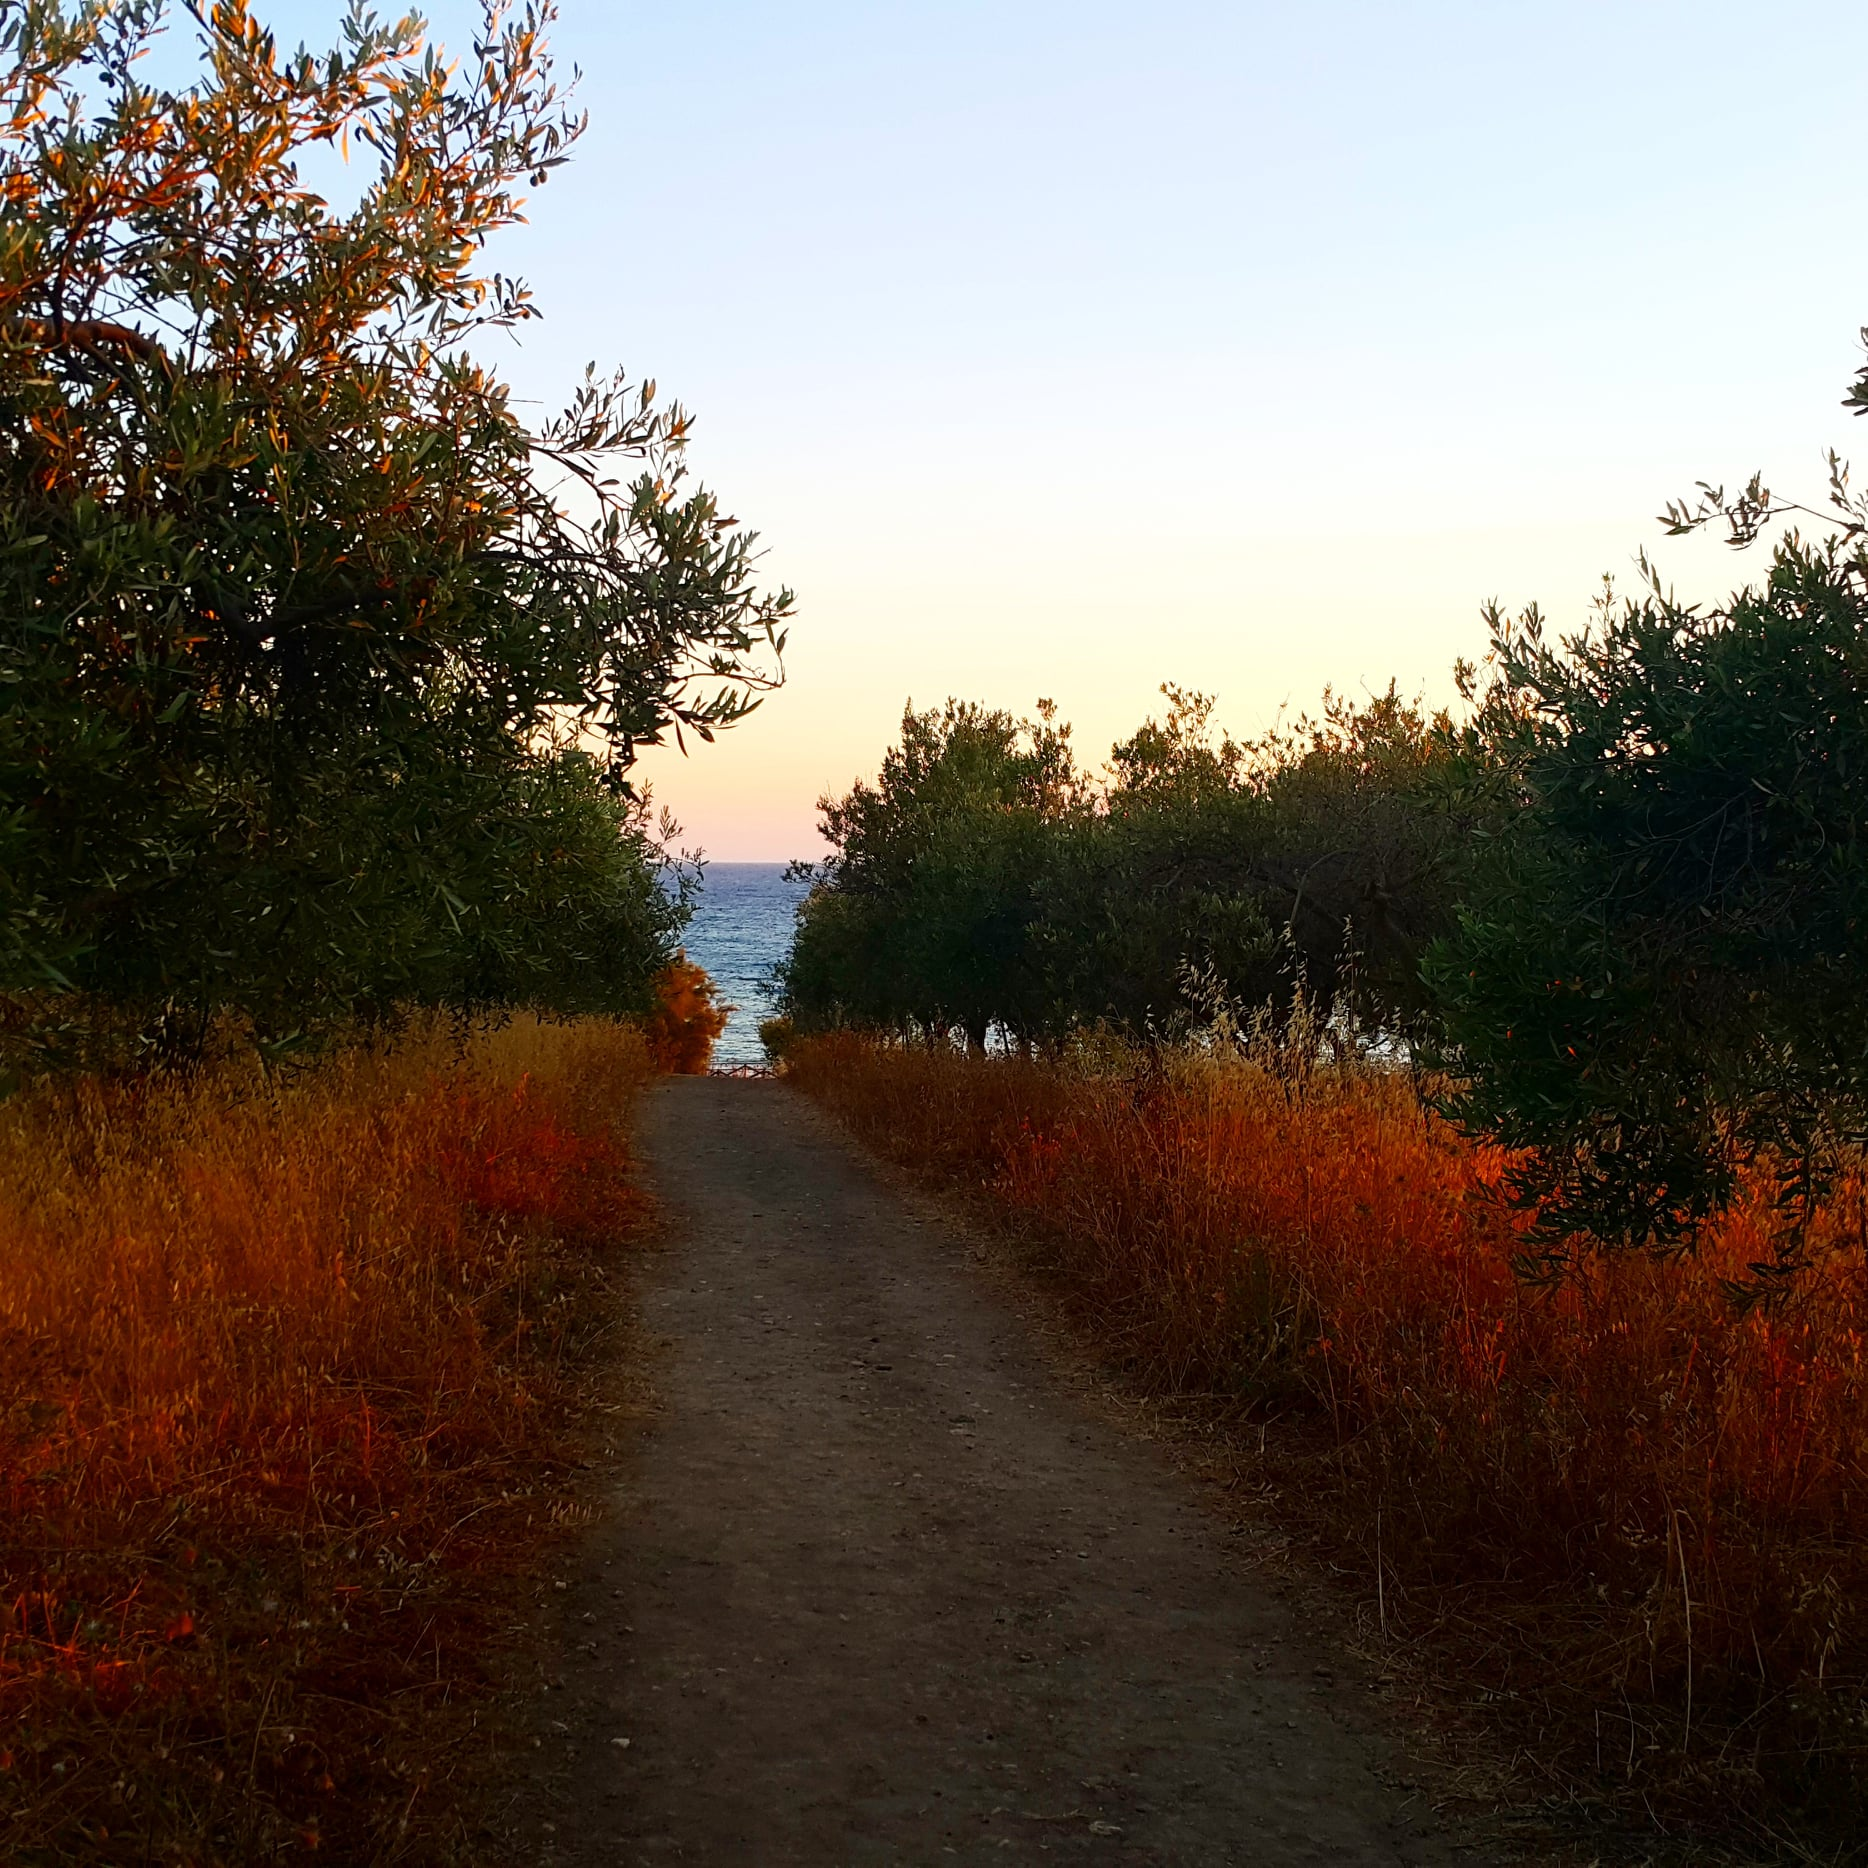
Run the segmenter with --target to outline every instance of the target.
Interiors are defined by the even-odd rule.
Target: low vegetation
[[[523,1021],[471,1035],[434,1022],[276,1078],[241,1053],[184,1081],[68,1079],[0,1106],[0,1858],[250,1863],[319,1846],[348,1859],[422,1860],[458,1838],[462,1763],[501,1639],[501,1580],[576,1513],[567,1473],[589,1422],[589,1380],[618,1318],[609,1283],[641,1213],[621,1128],[651,1065],[643,1038],[626,1025]]]
[[[727,1025],[730,1009],[717,1003],[715,985],[708,973],[681,954],[656,977],[657,1005],[640,1027],[656,1070],[675,1075],[706,1074],[715,1044]]]
[[[479,1711],[503,1570],[566,1515],[612,1256],[637,1215],[618,1123],[650,1071],[704,1069],[725,1014],[678,946],[692,877],[632,776],[641,747],[731,727],[780,676],[790,595],[758,590],[753,539],[686,475],[689,418],[645,381],[588,373],[557,417],[532,422],[475,352],[534,316],[525,286],[483,262],[582,133],[545,55],[551,4],[489,5],[467,58],[441,58],[420,24],[352,10],[333,52],[283,51],[245,0],[188,7],[202,56],[183,90],[145,82],[162,0],[0,0],[0,1855],[244,1863],[299,1849],[414,1861],[461,1840],[442,1784]],[[1535,614],[1490,617],[1490,653],[1445,714],[1381,693],[1241,744],[1185,691],[1089,772],[1048,704],[1031,721],[965,702],[907,716],[875,782],[823,802],[828,839],[769,1028],[795,1079],[892,1154],[984,1192],[1048,1250],[1086,1320],[1142,1382],[1279,1428],[1292,1497],[1371,1596],[1380,1637],[1451,1645],[1556,1785],[1691,1818],[1709,1803],[1858,1843],[1868,1659],[1863,1341],[1868,1328],[1868,511],[1834,461],[1826,537],[1804,540],[1761,484],[1668,510],[1670,527],[1776,537],[1766,577],[1705,610],[1651,586],[1560,643]]]

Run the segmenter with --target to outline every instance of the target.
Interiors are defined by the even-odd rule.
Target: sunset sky
[[[707,852],[722,860],[814,854],[815,797],[873,769],[903,709],[959,694],[1021,710],[1053,696],[1095,760],[1175,681],[1217,694],[1224,723],[1246,733],[1337,688],[1402,685],[1445,699],[1454,657],[1483,650],[1478,610],[1489,596],[1579,624],[1604,571],[1627,580],[1663,501],[1705,476],[1820,492],[1823,447],[1859,439],[1839,405],[1868,315],[1868,251],[1859,237],[1868,11],[1850,5],[1606,4],[964,4],[565,4],[554,44],[582,69],[591,133],[495,260],[531,279],[546,319],[498,359],[524,395],[555,402],[590,358],[652,376],[698,414],[695,465],[767,545],[766,573],[799,593],[788,687],[724,742],[690,757],[650,754],[645,773]],[[1658,548],[1683,590],[1717,595],[1748,569],[1718,545]],[[330,40],[335,5],[261,5],[286,39]],[[474,11],[453,1],[430,9],[440,39],[465,47]]]

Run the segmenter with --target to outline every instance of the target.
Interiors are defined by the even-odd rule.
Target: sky
[[[881,4],[563,1],[552,40],[592,120],[584,142],[491,257],[529,280],[545,317],[492,357],[523,396],[556,407],[589,360],[651,377],[696,413],[693,467],[762,541],[761,578],[798,594],[786,687],[714,746],[649,752],[642,773],[710,857],[752,861],[817,855],[816,798],[873,773],[903,711],[957,695],[1020,711],[1054,698],[1093,766],[1159,702],[1165,680],[1207,691],[1239,735],[1316,705],[1325,686],[1451,696],[1454,659],[1482,655],[1488,598],[1581,626],[1605,572],[1629,587],[1643,545],[1685,595],[1714,599],[1763,566],[1712,541],[1665,542],[1653,515],[1701,478],[1819,496],[1825,447],[1855,440],[1841,403],[1868,319],[1868,246],[1858,237],[1868,114],[1868,9],[1838,4],[1436,3]],[[259,0],[282,39],[330,42],[336,0]],[[466,49],[476,12],[453,0],[427,9],[439,40]]]

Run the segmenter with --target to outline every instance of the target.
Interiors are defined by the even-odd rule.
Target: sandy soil
[[[642,1139],[671,1229],[642,1292],[657,1403],[563,1605],[569,1647],[538,1719],[538,1859],[561,1864],[907,1864],[1036,1862],[1147,1865],[1439,1864],[1482,1859],[1432,1832],[1366,1706],[1186,1480],[1151,1444],[1122,1433],[1056,1376],[1017,1313],[940,1216],[887,1185],[805,1101],[773,1082],[671,1081],[649,1099]]]

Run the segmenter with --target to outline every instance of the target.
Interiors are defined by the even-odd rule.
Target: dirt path
[[[643,1294],[659,1404],[566,1609],[583,1645],[545,1705],[543,1765],[557,1804],[541,1858],[567,1864],[917,1864],[1042,1861],[1137,1865],[1439,1864],[1467,1858],[1417,1827],[1407,1794],[1384,1783],[1382,1746],[1350,1723],[1283,1605],[1246,1568],[1220,1526],[1154,1449],[1128,1440],[1063,1390],[1021,1324],[955,1238],[885,1185],[801,1098],[770,1082],[672,1081],[650,1099],[643,1141],[674,1233]]]

